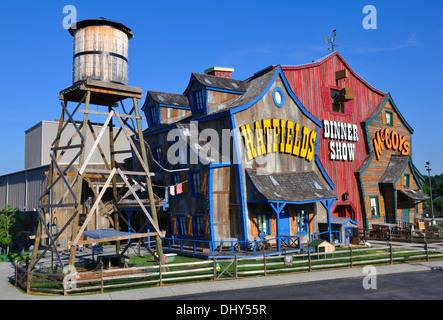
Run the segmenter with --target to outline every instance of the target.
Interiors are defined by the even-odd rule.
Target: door
[[[407,209],[403,209],[402,212],[402,221],[405,222],[411,222],[409,221],[410,217],[410,210],[409,208]]]
[[[285,235],[285,236],[289,236],[291,235],[290,216],[289,211],[287,210],[280,212],[279,228],[279,232],[280,236]]]

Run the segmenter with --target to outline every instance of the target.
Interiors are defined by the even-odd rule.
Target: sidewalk
[[[218,281],[214,282],[212,281],[188,284],[174,285],[141,289],[136,289],[118,292],[77,296],[46,296],[30,295],[24,294],[13,286],[8,280],[14,276],[14,269],[12,263],[0,263],[0,300],[140,300],[158,298],[165,298],[176,295],[184,295],[197,293],[240,289],[267,286],[272,286],[293,283],[301,283],[334,279],[342,279],[360,277],[364,277],[363,267],[358,268],[323,271],[316,271],[308,273],[299,273],[287,275],[282,275],[232,280]],[[405,272],[413,272],[435,270],[436,268],[443,269],[443,260],[438,261],[410,263],[406,264],[388,265],[376,267],[377,275]]]

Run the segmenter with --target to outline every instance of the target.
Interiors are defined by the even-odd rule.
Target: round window
[[[280,108],[283,107],[283,106],[285,102],[285,96],[283,91],[282,88],[276,86],[273,92],[273,99],[276,106]]]

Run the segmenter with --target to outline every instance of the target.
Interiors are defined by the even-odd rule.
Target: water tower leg
[[[138,102],[136,98],[133,98],[134,107],[136,116],[137,116],[136,121],[137,127],[138,137],[140,144],[140,148],[142,153],[142,157],[143,161],[146,166],[148,165],[147,157],[146,148],[144,144],[144,140],[143,133],[141,125],[139,110],[138,106]],[[146,186],[148,191],[151,213],[153,220],[159,227],[157,213],[150,175],[146,175]],[[160,261],[163,262],[163,254],[161,237],[158,233],[156,236],[156,250]]]
[[[34,243],[34,249],[32,253],[31,260],[29,266],[31,270],[36,261],[41,239],[43,228],[43,222],[39,219],[36,236]],[[45,217],[45,212],[44,206],[48,205],[49,201],[49,197],[50,193],[48,189],[51,185],[53,181],[54,168],[54,164],[51,160],[51,162],[48,174],[46,189],[46,193],[44,197],[42,202],[42,206],[41,211],[42,217]],[[57,140],[53,142],[55,148],[59,147],[60,139],[60,134],[62,130],[64,122],[65,110],[63,107],[61,115],[59,120],[59,124],[57,134]],[[57,149],[54,149],[53,152],[54,159],[58,158],[57,157]],[[66,109],[67,103],[65,100],[64,104]]]
[[[114,222],[114,229],[118,231],[120,231],[119,224],[119,217],[117,205],[118,192],[117,191],[116,178],[115,175],[112,179],[113,201],[113,213],[112,211]],[[114,151],[114,139],[113,126],[113,122],[112,117],[109,124],[109,134],[110,146],[111,164],[111,168],[116,168],[116,165]],[[120,246],[120,241],[116,241],[116,254],[120,254],[121,247]],[[112,107],[108,107],[108,111],[110,112],[112,111]]]
[[[73,220],[72,225],[72,243],[77,236],[79,229],[78,230],[80,212],[84,211],[83,210],[82,203],[82,194],[83,178],[80,174],[77,177],[77,187],[76,191],[77,205],[75,209],[77,213]],[[83,119],[82,134],[84,138],[83,144],[79,160],[79,169],[83,166],[85,159],[85,152],[86,142],[88,123],[88,115],[91,92],[87,91],[86,95],[85,106],[85,111]],[[69,265],[75,266],[76,250],[76,246],[71,246],[70,253]]]

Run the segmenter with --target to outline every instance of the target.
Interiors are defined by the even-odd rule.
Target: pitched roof
[[[186,96],[179,94],[161,92],[153,91],[148,91],[148,97],[150,96],[154,101],[161,105],[167,105],[173,107],[175,106],[178,107],[190,108],[189,103],[189,102]],[[147,98],[146,101],[148,100]]]
[[[397,181],[400,177],[409,161],[409,156],[398,155],[392,154],[389,161],[388,165],[379,180],[379,183],[386,184],[393,184],[397,182]]]
[[[244,81],[210,75],[197,73],[192,73],[191,79],[194,79],[199,82],[202,86],[212,88],[232,91],[241,92],[246,92],[248,85],[248,83]]]
[[[177,124],[177,128],[182,140],[187,143],[194,157],[198,158],[201,163],[207,165],[213,163],[228,162],[231,160],[225,157],[221,154],[218,151],[213,145],[212,143],[205,140],[199,140],[200,135],[198,129],[197,125],[194,123],[181,123]]]
[[[275,201],[295,202],[316,201],[337,198],[322,182],[314,171],[295,172],[283,173],[269,173],[259,172],[249,169],[245,169],[252,183],[258,192],[268,200]]]
[[[413,200],[422,201],[424,201],[429,199],[431,198],[419,190],[398,190],[396,191],[404,195]]]
[[[403,116],[394,102],[390,93],[387,93],[380,101],[374,112],[361,122],[364,126],[366,126],[376,119],[385,106],[388,101],[389,101],[400,119],[406,127],[412,134],[414,131],[413,129]]]

